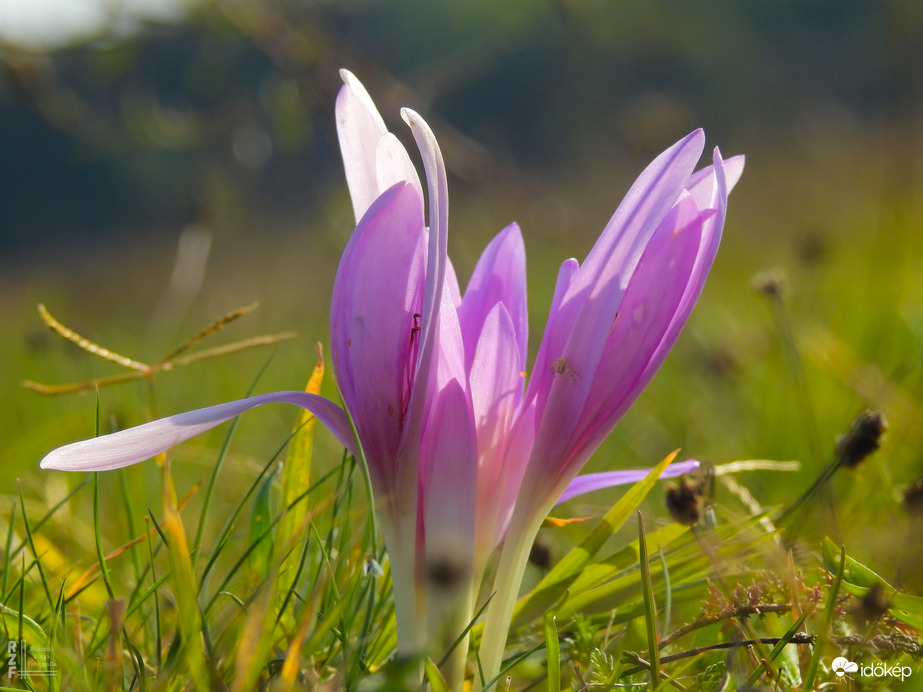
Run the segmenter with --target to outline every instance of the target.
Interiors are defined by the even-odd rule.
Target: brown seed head
[[[908,513],[914,516],[923,516],[923,477],[918,478],[906,488],[904,492],[903,503],[905,508]]]
[[[887,423],[882,413],[878,411],[868,410],[860,414],[854,421],[849,431],[837,439],[836,454],[840,464],[848,468],[854,468],[880,447],[881,439],[887,428]]]
[[[753,276],[751,280],[751,285],[754,290],[774,299],[784,295],[786,288],[786,280],[782,270],[774,269],[761,272]]]

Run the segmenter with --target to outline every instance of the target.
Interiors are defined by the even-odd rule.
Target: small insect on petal
[[[567,359],[562,357],[554,361],[550,367],[550,371],[552,375],[559,374],[565,374],[569,376],[572,381],[576,382],[576,378],[580,376],[570,365]]]

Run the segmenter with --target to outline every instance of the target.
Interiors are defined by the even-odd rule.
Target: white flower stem
[[[432,607],[433,589],[428,591],[427,615],[430,620],[431,639],[439,644],[435,652],[441,657],[470,623],[474,598],[473,593],[473,584],[467,583],[460,586],[461,590],[452,594],[451,610],[445,618],[433,619],[439,611],[439,607]],[[468,649],[469,637],[467,633],[446,658],[440,670],[450,690],[462,690],[463,686]]]
[[[500,560],[494,581],[495,591],[486,611],[485,624],[479,650],[479,655],[484,682],[488,683],[499,674],[514,609],[534,539],[547,511],[534,513],[522,518],[523,513],[515,512],[504,544],[501,550]],[[475,675],[473,692],[480,692],[483,686],[479,676]]]

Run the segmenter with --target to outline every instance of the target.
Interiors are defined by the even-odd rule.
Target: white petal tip
[[[348,84],[351,79],[354,79],[354,75],[348,70],[342,67],[338,72],[340,77],[344,84]]]
[[[404,106],[401,110],[401,116],[404,121],[411,127],[420,122],[423,119],[412,109]]]

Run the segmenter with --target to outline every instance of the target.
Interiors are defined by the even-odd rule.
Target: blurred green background
[[[515,219],[523,228],[528,255],[534,353],[543,326],[557,265],[568,256],[583,258],[631,182],[654,155],[697,126],[727,155],[747,154],[747,170],[732,197],[723,247],[700,304],[661,373],[587,469],[646,466],[673,450],[717,464],[736,459],[802,460],[800,474],[750,475],[742,479],[762,504],[789,502],[812,481],[855,415],[868,406],[883,407],[891,425],[885,448],[872,461],[832,484],[843,508],[835,519],[823,518],[820,532],[851,533],[863,553],[899,572],[910,524],[900,504],[902,489],[923,472],[921,348],[923,344],[923,184],[923,5],[916,1],[621,2],[614,0],[526,0],[446,2],[251,1],[100,3],[105,11],[77,27],[56,14],[36,20],[42,34],[28,34],[13,0],[0,7],[0,317],[2,490],[14,492],[17,479],[37,498],[52,501],[72,479],[35,470],[44,452],[94,432],[95,395],[43,396],[21,388],[21,379],[57,384],[113,374],[120,370],[61,341],[42,326],[35,307],[42,301],[55,317],[98,343],[132,357],[153,360],[229,309],[259,300],[260,310],[202,344],[212,346],[257,334],[295,329],[299,337],[280,346],[256,387],[259,392],[303,388],[314,359],[314,342],[327,339],[327,309],[338,257],[353,228],[337,147],[333,111],[340,66],[353,70],[370,90],[393,131],[410,144],[397,110],[406,104],[425,115],[440,139],[451,173],[450,252],[463,282],[490,236]],[[143,381],[100,391],[103,430],[241,396],[269,356],[263,349],[158,375],[153,389]],[[278,407],[246,416],[234,452],[244,476],[285,438],[294,413]],[[200,479],[222,432],[185,445],[178,453]],[[753,289],[754,274],[777,270],[784,281],[782,330],[771,299]],[[803,386],[783,343],[790,328],[807,384]],[[182,237],[186,269],[174,273]],[[326,437],[330,461],[340,457]],[[592,497],[574,513],[599,505]]]

